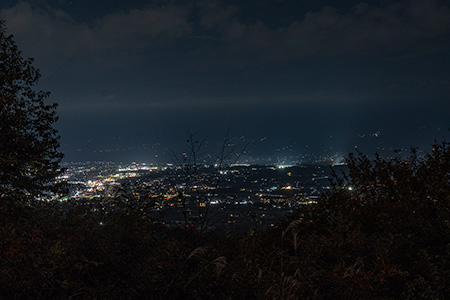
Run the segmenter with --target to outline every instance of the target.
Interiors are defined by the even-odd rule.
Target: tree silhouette
[[[44,104],[51,93],[32,89],[40,77],[39,70],[34,67],[32,58],[24,59],[12,36],[7,33],[4,21],[0,21],[0,160],[0,197],[30,199],[59,190],[54,178],[62,173],[59,164],[64,154],[58,151],[59,143],[59,136],[53,126],[57,119],[55,110],[58,104]]]
[[[450,259],[450,143],[444,142],[434,144],[431,153],[423,155],[413,148],[410,155],[405,157],[399,156],[387,160],[377,155],[373,160],[361,153],[350,154],[346,161],[348,170],[341,176],[334,177],[332,190],[322,195],[317,204],[302,208],[288,225],[284,225],[282,250],[286,253],[282,260],[283,272],[296,280],[297,296],[302,299],[445,299],[450,293],[450,278],[449,273]]]

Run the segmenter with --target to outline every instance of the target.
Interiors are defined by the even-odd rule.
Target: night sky
[[[185,151],[185,130],[197,132],[199,137],[207,136],[212,148],[223,137],[229,126],[236,143],[249,143],[250,155],[280,155],[348,153],[357,145],[364,152],[374,152],[383,148],[431,147],[433,141],[450,135],[450,1],[425,0],[409,1],[324,1],[320,0],[162,1],[129,0],[17,1],[1,0],[0,15],[25,56],[35,57],[35,65],[43,74],[38,88],[53,92],[49,101],[59,103],[57,126],[66,160],[134,160],[138,161],[163,160],[169,148],[176,153]]]

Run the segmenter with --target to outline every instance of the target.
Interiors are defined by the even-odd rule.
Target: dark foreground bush
[[[446,142],[434,146],[431,154],[419,159],[413,149],[410,157],[386,161],[378,157],[373,162],[364,155],[350,155],[347,161],[349,171],[346,177],[335,180],[334,190],[322,197],[317,205],[306,208],[277,231],[263,233],[261,238],[264,242],[283,236],[281,245],[271,253],[279,253],[278,270],[274,271],[270,260],[259,267],[268,280],[266,285],[277,299],[295,298],[308,299],[446,299],[450,292],[450,148]]]
[[[95,213],[75,205],[67,212],[51,205],[27,206],[3,198],[1,203],[0,250],[0,296],[6,299],[283,299],[446,299],[450,292],[450,151],[448,143],[440,143],[425,158],[418,158],[414,153],[410,158],[386,161],[380,158],[372,161],[363,155],[350,156],[348,160],[348,175],[335,181],[333,191],[323,196],[317,204],[303,208],[276,228],[264,231],[254,230],[242,236],[232,238],[165,228],[144,219],[137,213],[130,210],[105,214]]]

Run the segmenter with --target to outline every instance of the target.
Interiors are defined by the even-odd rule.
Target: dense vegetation
[[[316,205],[306,206],[275,228],[263,231],[254,230],[241,236],[221,236],[160,227],[131,210],[100,214],[75,205],[64,211],[53,204],[23,205],[19,202],[1,202],[2,225],[0,231],[0,294],[7,298],[32,299],[47,298],[127,299],[137,298],[160,299],[419,299],[444,299],[450,292],[450,204],[450,146],[446,143],[436,144],[431,153],[420,159],[413,154],[410,158],[386,161],[380,158],[371,161],[363,155],[350,156],[348,160],[349,172],[347,177],[335,180],[335,189],[321,198]]]
[[[51,192],[56,192],[61,189],[54,181],[55,177],[64,171],[60,169],[59,164],[63,156],[58,150],[59,144],[59,137],[53,126],[57,119],[56,112],[57,104],[46,104],[45,100],[49,97],[50,93],[42,91],[35,91],[34,86],[39,82],[40,72],[33,65],[33,58],[24,59],[15,42],[12,35],[7,34],[4,22],[0,20],[0,197],[23,197],[35,198]]]
[[[0,94],[1,98],[0,141],[0,298],[5,299],[318,299],[445,299],[450,293],[450,145],[444,142],[435,145],[431,153],[418,158],[413,150],[409,158],[399,158],[387,161],[379,157],[372,161],[362,154],[350,155],[347,161],[349,173],[342,177],[336,176],[333,190],[320,198],[317,204],[304,207],[276,227],[263,231],[255,229],[241,236],[220,236],[212,232],[165,228],[126,206],[120,210],[94,210],[72,203],[61,204],[37,200],[58,187],[52,179],[63,171],[58,168],[61,155],[58,151],[58,138],[52,126],[56,119],[54,105],[43,104],[48,93],[34,92],[31,87],[40,76],[28,60],[23,60],[11,37],[6,35],[4,25],[0,22]]]

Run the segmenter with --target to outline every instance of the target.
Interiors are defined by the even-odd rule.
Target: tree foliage
[[[37,91],[33,88],[38,82],[40,75],[39,70],[33,66],[33,58],[24,59],[15,42],[12,35],[8,35],[4,22],[0,20],[0,154],[0,193],[2,197],[10,196],[16,198],[26,195],[33,197],[56,191],[57,186],[54,181],[55,177],[63,171],[58,167],[63,155],[58,151],[59,143],[59,137],[56,130],[53,126],[57,120],[56,111],[57,104],[46,104],[45,101],[51,93],[42,91]]]
[[[335,178],[333,191],[322,196],[316,205],[303,209],[283,231],[284,255],[281,260],[285,266],[285,275],[296,281],[296,296],[308,299],[444,299],[450,292],[450,225],[450,145],[445,142],[434,144],[432,152],[420,158],[414,148],[410,156],[405,158],[399,157],[387,160],[378,156],[373,160],[361,153],[350,154],[347,160],[348,172],[343,176]]]

